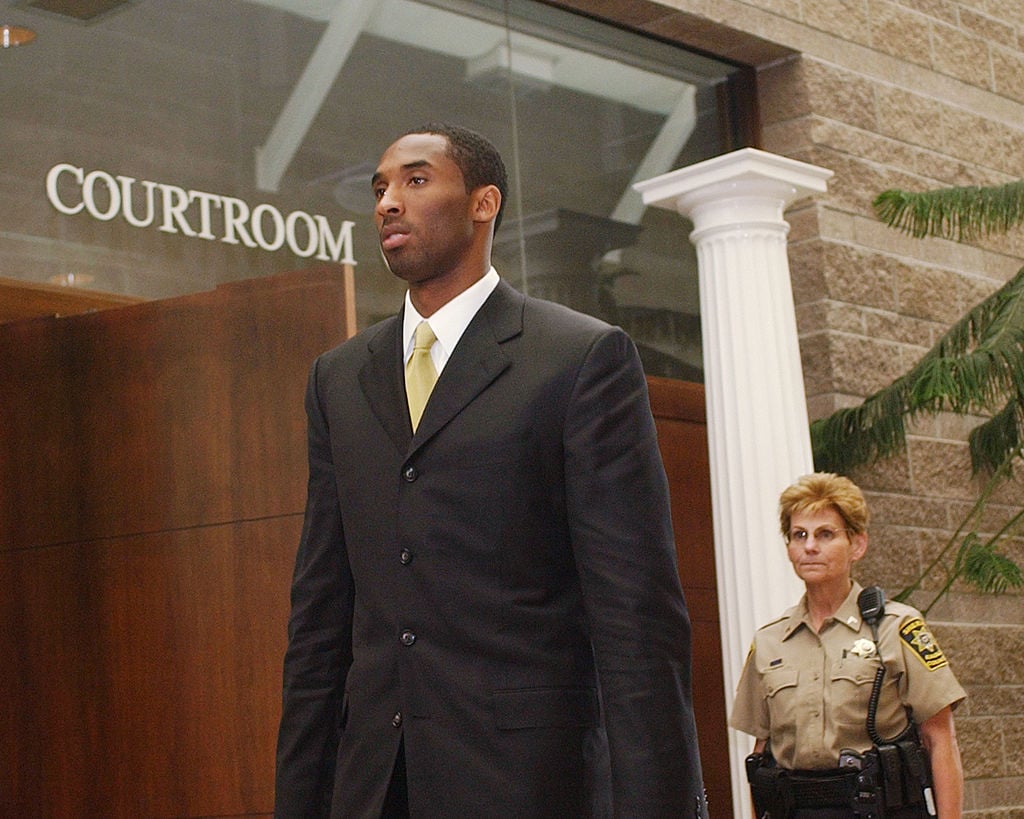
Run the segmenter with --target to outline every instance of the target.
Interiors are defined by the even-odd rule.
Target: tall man
[[[277,764],[276,816],[389,817],[686,817],[706,815],[691,698],[689,621],[677,574],[667,488],[641,366],[633,345],[623,331],[556,305],[525,297],[500,280],[489,258],[507,194],[506,170],[494,146],[472,131],[434,124],[402,136],[386,150],[372,179],[380,244],[391,271],[409,285],[403,310],[317,359],[312,368],[306,399],[309,457],[308,501],[294,575]],[[409,360],[438,377],[424,408],[408,406],[422,376],[404,375]]]

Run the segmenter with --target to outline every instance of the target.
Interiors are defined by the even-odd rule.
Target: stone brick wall
[[[835,170],[826,199],[795,214],[792,266],[811,417],[816,418],[860,400],[907,370],[964,312],[1004,282],[1024,264],[1024,232],[969,247],[936,240],[914,240],[880,224],[871,214],[870,201],[888,186],[922,189],[954,184],[996,184],[1024,177],[1024,4],[1014,2],[966,4],[907,0],[903,2],[804,2],[798,5],[804,25],[849,41],[777,63],[759,73],[765,148]],[[971,697],[956,715],[967,781],[966,808],[976,817],[1024,816],[1024,600],[1019,593],[996,598],[974,594],[960,584],[929,613],[933,626]],[[975,419],[940,417],[915,423],[905,454],[853,476],[867,489],[872,511],[871,550],[857,574],[894,592],[908,585],[930,564],[965,517],[982,484],[972,477],[966,439]],[[992,510],[989,530],[1024,501],[1024,483],[1000,496],[1007,504]],[[933,571],[913,601],[926,607],[941,587],[942,576]],[[1007,550],[1024,564],[1024,539]]]
[[[858,402],[908,369],[959,316],[1013,275],[1024,263],[1024,231],[968,246],[936,239],[915,240],[883,226],[873,215],[870,203],[885,188],[925,189],[948,185],[989,185],[1024,178],[1024,3],[1017,0],[667,0],[661,4],[631,0],[572,0],[569,5],[651,33],[757,66],[762,139],[759,147],[834,170],[828,194],[791,209],[790,257],[811,418]],[[956,716],[966,775],[965,805],[971,817],[1024,817],[1024,595],[1013,593],[998,597],[975,594],[957,584],[928,617],[970,696]],[[965,436],[976,420],[945,416],[916,422],[906,453],[854,475],[868,493],[873,515],[870,552],[858,571],[862,580],[880,583],[893,593],[914,580],[957,529],[982,484],[970,472]],[[1024,501],[1024,481],[1004,491],[987,527]],[[931,575],[913,601],[924,607],[940,587]],[[1008,547],[1012,557],[1024,565],[1024,537]]]
[[[881,225],[872,216],[870,201],[887,187],[923,189],[948,185],[997,184],[1024,177],[1024,5],[1016,2],[959,3],[911,0],[904,2],[802,2],[802,23],[852,42],[784,61],[759,72],[764,147],[835,170],[828,197],[795,213],[791,262],[811,418],[854,403],[907,370],[963,313],[1014,274],[1024,262],[1024,228],[1010,236],[968,247],[940,240],[914,240]],[[959,584],[929,613],[933,625],[970,697],[956,717],[967,781],[964,804],[972,817],[1024,816],[1024,672],[1018,658],[1024,648],[1024,601],[1019,593],[997,598],[974,594]],[[895,592],[914,580],[955,533],[982,484],[971,476],[965,436],[976,420],[945,416],[916,423],[906,453],[854,476],[868,492],[874,518],[870,553],[857,574]],[[940,573],[931,573],[913,600],[925,607],[941,587]],[[1000,498],[1015,504],[1024,503],[1024,483]],[[1024,539],[1007,549],[1024,566]],[[993,508],[991,531],[1012,507]]]
[[[998,184],[1024,177],[1024,5],[1017,2],[810,2],[758,5],[778,10],[815,31],[788,44],[803,53],[758,72],[764,148],[835,170],[828,196],[795,212],[791,262],[811,418],[857,402],[907,370],[966,310],[993,291],[1024,264],[1024,228],[1011,236],[966,247],[942,240],[915,240],[879,224],[872,214],[870,201],[885,188],[925,189],[947,185]],[[1024,647],[1024,599],[1015,592],[999,598],[974,594],[959,584],[928,614],[970,697],[956,717],[967,782],[964,802],[971,816],[1024,816],[1024,666],[1018,660]],[[981,480],[972,478],[965,437],[976,420],[945,416],[916,422],[906,453],[854,475],[868,493],[874,520],[870,553],[857,574],[894,592],[913,582],[953,535],[980,489]],[[941,588],[942,577],[933,571],[913,599],[925,607]],[[1024,483],[1000,496],[1011,504],[1024,503]],[[1008,552],[1024,566],[1024,538],[1009,546]],[[1012,508],[994,508],[989,529]],[[829,48],[806,49],[822,45],[821,31],[835,36]]]

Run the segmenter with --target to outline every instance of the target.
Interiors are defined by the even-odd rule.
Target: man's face
[[[375,219],[383,254],[393,274],[410,283],[419,283],[453,272],[465,258],[471,246],[474,227],[471,211],[473,197],[466,190],[463,176],[458,166],[446,155],[447,138],[436,134],[410,134],[399,139],[386,150],[373,177],[372,188],[376,200]]]

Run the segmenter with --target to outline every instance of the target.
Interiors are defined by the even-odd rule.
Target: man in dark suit
[[[399,137],[384,153],[373,180],[380,244],[390,269],[409,285],[404,310],[318,358],[312,367],[307,394],[309,465],[308,502],[295,568],[277,759],[276,816],[389,817],[686,817],[706,815],[691,698],[689,622],[677,574],[666,482],[642,370],[634,346],[621,330],[559,306],[525,297],[500,280],[490,264],[491,242],[508,192],[504,165],[491,143],[463,128],[435,124]],[[415,356],[416,327],[426,320],[432,332],[421,353],[438,376],[418,423],[410,417],[403,362]]]

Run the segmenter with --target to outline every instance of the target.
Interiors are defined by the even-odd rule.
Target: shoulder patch
[[[925,666],[930,672],[948,666],[948,661],[923,620],[919,617],[913,617],[906,620],[901,626],[899,632],[901,638],[911,651]]]

